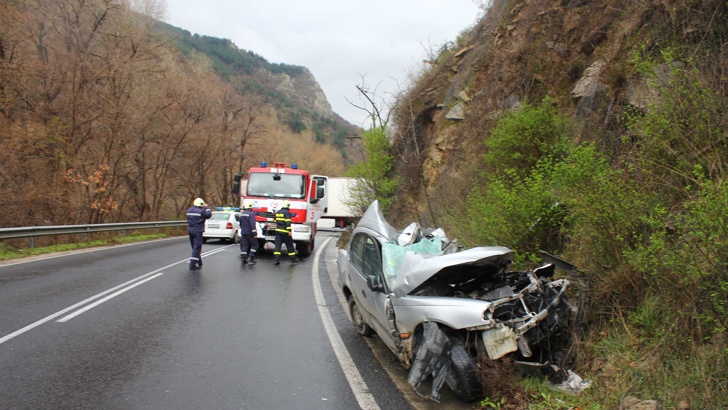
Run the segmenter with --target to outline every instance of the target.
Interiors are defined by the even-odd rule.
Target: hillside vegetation
[[[0,192],[4,211],[0,220],[2,227],[179,219],[195,197],[201,196],[213,206],[236,204],[239,200],[230,193],[233,176],[262,161],[296,162],[303,168],[318,173],[341,175],[348,160],[347,137],[357,136],[358,129],[334,114],[311,73],[304,67],[269,63],[263,58],[237,47],[228,40],[196,35],[156,21],[154,13],[140,14],[126,6],[155,3],[93,0],[0,1],[0,142],[5,150],[0,162]]]
[[[588,334],[581,344],[576,372],[594,383],[583,395],[530,406],[534,408],[620,408],[626,396],[658,400],[664,408],[728,409],[728,180],[728,5],[725,0],[585,1],[493,0],[480,21],[428,58],[428,65],[398,102],[388,128],[392,138],[369,157],[370,162],[388,158],[392,171],[385,180],[399,184],[390,193],[389,219],[401,227],[415,219],[426,226],[440,226],[467,245],[506,245],[517,251],[519,264],[533,263],[540,249],[558,255],[580,267],[591,279]],[[527,395],[492,388],[484,405],[516,408],[529,400]]]

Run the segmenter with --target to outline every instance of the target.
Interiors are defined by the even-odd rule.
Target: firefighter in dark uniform
[[[189,263],[189,269],[192,270],[202,268],[201,250],[203,241],[203,234],[205,227],[205,220],[210,218],[212,215],[211,211],[203,199],[197,198],[193,201],[193,206],[188,209],[186,214],[188,225],[188,232],[192,249],[192,253]]]
[[[256,264],[255,255],[258,248],[257,233],[257,226],[255,218],[255,215],[252,210],[254,204],[250,203],[244,205],[244,210],[239,214],[240,232],[241,236],[240,241],[240,248],[241,252],[240,256],[243,264]]]
[[[300,260],[297,257],[292,238],[291,218],[290,207],[290,201],[284,201],[281,208],[275,213],[276,230],[274,256],[275,265],[280,264],[281,249],[281,245],[285,243],[288,255],[291,259],[291,263],[296,263]]]

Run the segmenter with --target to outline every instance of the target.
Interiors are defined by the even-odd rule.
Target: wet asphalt
[[[320,317],[320,307],[329,313],[342,340],[380,409],[412,408],[373,353],[367,341],[356,333],[341,305],[329,275],[321,273],[320,280],[324,301],[321,307],[314,297],[312,278],[313,256],[293,266],[284,258],[282,265],[273,266],[271,254],[263,254],[255,266],[241,266],[237,245],[211,241],[203,246],[203,268],[190,272],[185,259],[189,254],[189,243],[186,237],[86,252],[21,263],[0,265],[0,401],[2,408],[17,409],[71,408],[76,409],[347,409],[360,407],[332,348]],[[317,245],[332,237],[319,262],[323,270],[335,259],[335,233],[318,233]],[[393,362],[393,355],[383,361]]]

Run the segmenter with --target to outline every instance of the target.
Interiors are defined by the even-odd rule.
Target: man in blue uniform
[[[291,224],[290,201],[285,200],[282,204],[282,207],[275,213],[276,230],[274,256],[275,265],[280,264],[281,248],[282,244],[285,243],[288,255],[291,259],[291,263],[296,263],[300,260],[297,257],[292,238]]]
[[[240,241],[240,248],[241,252],[240,256],[243,264],[256,264],[255,255],[258,248],[257,233],[257,227],[254,214],[252,209],[254,204],[249,203],[244,205],[244,209],[239,216],[240,232],[241,236]]]
[[[192,249],[192,253],[189,263],[189,270],[199,269],[202,266],[201,251],[203,240],[203,234],[205,227],[205,220],[210,218],[212,215],[211,211],[203,199],[197,198],[193,201],[193,206],[188,209],[187,212],[188,232]]]

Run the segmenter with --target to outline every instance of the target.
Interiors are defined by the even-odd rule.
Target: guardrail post
[[[30,236],[32,237],[29,237],[29,246],[30,248],[34,248],[34,237]]]

